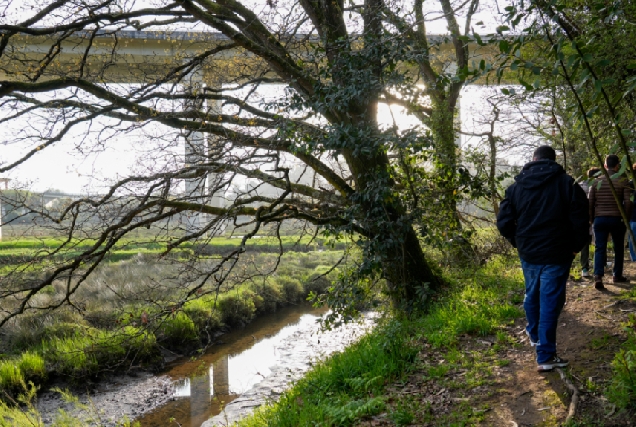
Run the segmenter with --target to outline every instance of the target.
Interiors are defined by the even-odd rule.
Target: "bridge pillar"
[[[223,183],[224,173],[219,174],[210,172],[207,177],[207,195],[208,197],[207,204],[213,207],[221,207],[225,206],[225,193],[226,189]],[[207,138],[208,159],[212,160],[217,159],[224,155],[225,145],[223,141],[216,135],[209,134]],[[220,92],[222,89],[222,77],[220,73],[217,69],[215,74],[209,72],[205,74],[205,83],[207,88],[214,89]],[[207,100],[207,113],[210,115],[222,115],[222,100]],[[219,223],[215,229],[210,232],[215,235],[222,233],[225,228],[225,224]]]
[[[205,133],[197,131],[187,131],[184,133],[185,143],[185,162],[186,166],[192,166],[204,162],[206,157],[205,146]],[[184,102],[184,109],[189,112],[198,112],[202,110],[204,103],[200,97],[203,93],[204,86],[200,72],[195,72],[187,76],[187,81],[184,91],[189,97]],[[203,174],[194,178],[189,178],[185,180],[185,191],[184,196],[189,202],[196,203],[204,203],[206,194],[206,176]],[[187,234],[192,234],[197,232],[205,225],[205,214],[198,212],[188,212],[185,218],[185,226]]]
[[[190,99],[186,100],[184,107],[187,111],[202,112],[201,117],[205,114],[214,115],[222,115],[222,102],[218,100],[208,100],[198,99],[196,95],[203,95],[206,87],[221,89],[220,77],[204,75],[202,71],[198,71],[189,75],[185,92],[190,95]],[[223,175],[203,170],[200,177],[185,179],[185,195],[190,201],[216,207],[224,207],[224,194],[225,190],[220,184]],[[219,146],[219,138],[213,135],[207,135],[202,132],[193,131],[185,134],[185,162],[188,166],[204,163],[208,160],[216,158],[218,149],[223,151],[224,147]],[[186,233],[191,234],[196,232],[206,225],[207,215],[203,213],[190,212],[186,218]],[[214,234],[222,232],[224,227],[220,223],[218,228],[210,232]]]

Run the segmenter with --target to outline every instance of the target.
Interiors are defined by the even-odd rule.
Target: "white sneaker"
[[[589,272],[588,269],[582,269],[581,276],[581,277],[586,278],[592,277],[591,276]]]

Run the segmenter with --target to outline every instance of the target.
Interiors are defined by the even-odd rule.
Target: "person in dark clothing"
[[[624,245],[626,229],[626,225],[623,220],[618,206],[621,205],[625,211],[628,219],[631,215],[632,205],[630,198],[632,192],[628,180],[624,177],[611,178],[618,200],[615,199],[607,179],[603,174],[590,186],[589,201],[589,216],[593,223],[595,239],[594,272],[595,289],[600,290],[606,289],[603,284],[604,269],[607,262],[607,241],[611,234],[614,246],[613,283],[628,282],[627,278],[623,276],[624,252]],[[617,172],[620,164],[619,156],[613,155],[607,155],[605,162],[605,168],[611,176]]]
[[[587,278],[591,276],[589,272],[590,267],[589,264],[589,246],[592,242],[593,234],[593,229],[590,224],[589,231],[589,236],[588,243],[583,248],[580,253],[580,263],[582,270],[581,275],[583,278]],[[596,176],[600,173],[600,169],[596,167],[592,167],[587,172],[587,176],[588,180],[583,180],[580,184],[585,193],[588,194],[589,192],[589,180]]]
[[[536,346],[538,372],[550,371],[557,367],[568,366],[568,361],[559,357],[556,351],[556,334],[558,319],[565,302],[567,280],[574,257],[588,242],[589,219],[588,214],[588,201],[584,191],[556,162],[556,153],[551,147],[543,146],[535,150],[532,162],[525,165],[513,184],[507,189],[505,199],[501,202],[497,222],[498,231],[518,250],[524,275],[526,291],[524,305],[528,324],[526,329],[531,345]]]

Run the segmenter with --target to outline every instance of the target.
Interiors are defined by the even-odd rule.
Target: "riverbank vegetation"
[[[162,366],[164,356],[187,355],[203,349],[225,331],[247,324],[256,317],[289,305],[307,304],[308,295],[323,295],[338,272],[331,267],[345,256],[342,250],[326,250],[306,252],[287,251],[282,267],[274,268],[281,260],[265,239],[255,241],[230,280],[225,281],[221,287],[202,291],[193,299],[189,299],[179,282],[178,265],[162,261],[157,254],[162,248],[155,244],[148,245],[137,243],[126,260],[106,263],[94,272],[76,293],[74,304],[43,313],[34,313],[11,320],[3,327],[0,348],[0,398],[16,398],[29,382],[41,386],[54,379],[74,382],[96,377],[105,372],[121,372],[142,368],[154,370]],[[22,240],[0,242],[4,251],[0,257],[8,268],[15,268],[6,260],[14,260],[17,252],[27,256],[55,245],[60,241]],[[32,302],[46,308],[58,305],[66,294],[65,282],[54,282]],[[210,249],[210,262],[214,262],[215,253],[224,252],[227,239],[219,239],[218,245]],[[296,247],[307,248],[295,241]]]
[[[475,270],[455,270],[447,272],[445,278],[451,285],[451,289],[436,302],[429,313],[415,318],[388,318],[370,334],[342,352],[321,363],[281,397],[279,402],[260,409],[237,425],[241,427],[318,425],[325,426],[349,426],[382,413],[396,425],[452,425],[456,423],[473,424],[480,419],[482,411],[455,413],[443,418],[434,418],[428,407],[417,402],[389,402],[386,390],[388,386],[405,378],[418,367],[417,355],[428,348],[443,352],[444,362],[426,365],[427,378],[442,378],[449,370],[461,367],[465,372],[463,380],[453,386],[471,389],[486,382],[493,365],[497,365],[497,351],[513,341],[505,327],[522,315],[519,304],[523,297],[521,284],[522,274],[516,264],[509,259],[497,257],[486,266]],[[496,335],[495,345],[483,354],[463,354],[457,350],[458,343],[464,336],[484,336]]]

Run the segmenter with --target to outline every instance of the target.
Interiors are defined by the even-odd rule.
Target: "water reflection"
[[[169,425],[171,417],[183,427],[198,427],[210,417],[220,413],[223,407],[269,375],[273,366],[281,363],[276,347],[299,328],[309,323],[314,323],[323,310],[316,310],[309,307],[296,307],[283,310],[273,315],[265,316],[243,329],[223,336],[225,343],[212,347],[210,351],[197,360],[188,360],[174,366],[166,373],[175,380],[175,400],[147,414],[138,420],[143,427],[156,427]]]

